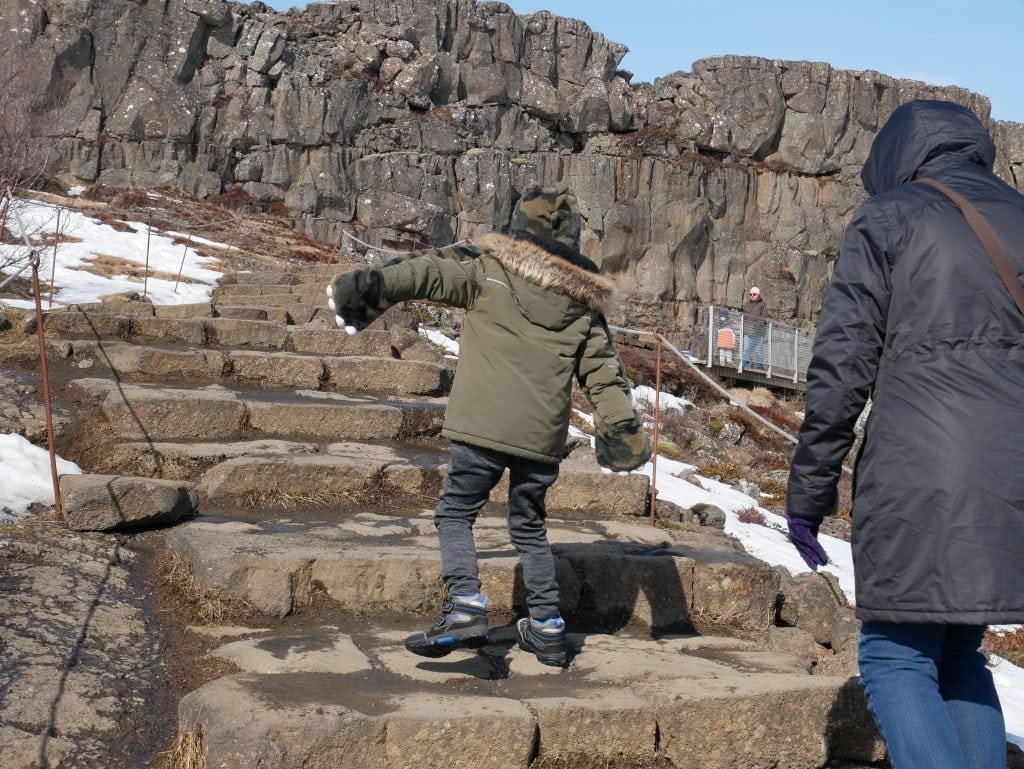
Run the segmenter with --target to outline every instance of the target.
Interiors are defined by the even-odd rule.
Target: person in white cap
[[[764,342],[767,330],[768,309],[759,287],[754,286],[749,289],[748,297],[743,306],[744,326],[743,367],[748,368],[764,369]]]

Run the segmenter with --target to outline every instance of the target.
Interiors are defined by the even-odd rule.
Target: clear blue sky
[[[630,48],[621,66],[634,73],[633,82],[647,81],[678,70],[689,70],[696,59],[725,54],[752,55],[778,59],[823,61],[840,68],[859,70],[872,69],[891,76],[962,86],[990,98],[993,118],[1024,123],[1024,87],[1020,54],[1024,24],[1024,0],[989,0],[982,2],[942,0],[849,0],[841,3],[828,0],[787,0],[778,4],[757,0],[727,0],[718,4],[666,0],[513,0],[507,2],[518,14],[546,10],[585,21],[592,29]],[[268,3],[282,10],[306,3],[285,0]]]

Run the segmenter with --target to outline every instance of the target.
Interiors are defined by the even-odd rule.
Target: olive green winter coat
[[[388,302],[418,299],[433,301],[466,309],[459,362],[445,417],[443,434],[451,439],[542,462],[557,463],[563,458],[571,408],[570,393],[575,375],[593,403],[597,415],[609,424],[623,424],[635,418],[630,389],[603,315],[613,290],[613,282],[583,266],[549,252],[535,242],[494,234],[481,238],[478,245],[425,251],[407,260],[380,268]]]

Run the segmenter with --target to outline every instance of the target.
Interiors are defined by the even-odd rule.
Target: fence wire
[[[811,358],[813,335],[802,329],[773,320],[749,315],[727,308],[709,305],[707,354],[706,365],[712,367],[735,369],[737,373],[751,372],[763,374],[767,378],[787,379],[794,383],[805,382]]]

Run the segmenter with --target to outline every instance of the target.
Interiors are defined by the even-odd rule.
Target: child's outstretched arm
[[[337,324],[351,334],[365,328],[386,309],[396,302],[414,299],[423,299],[459,307],[470,307],[476,291],[475,264],[480,251],[473,246],[456,245],[443,248],[414,252],[373,267],[347,272],[335,277],[327,288],[330,306],[335,311]]]

